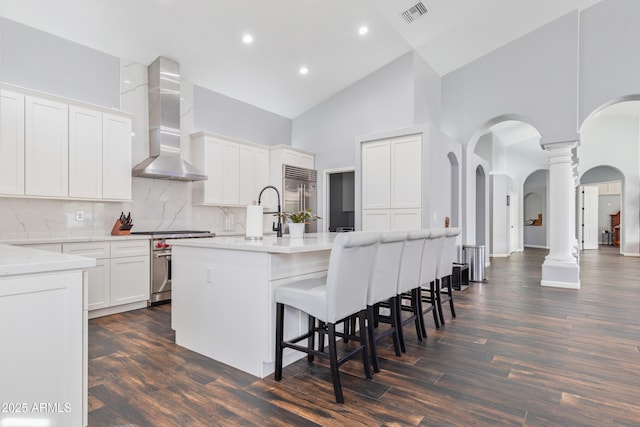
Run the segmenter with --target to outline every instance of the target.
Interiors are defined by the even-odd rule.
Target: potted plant
[[[310,209],[300,211],[296,212],[287,212],[287,211],[274,214],[274,216],[278,216],[284,219],[288,224],[290,236],[292,238],[302,238],[304,233],[304,226],[311,221],[314,221],[321,218],[318,216],[313,214]]]

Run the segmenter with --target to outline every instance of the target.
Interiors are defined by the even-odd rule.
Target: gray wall
[[[579,104],[581,124],[596,109],[612,101],[631,94],[640,94],[640,55],[638,55],[638,40],[640,40],[640,3],[636,0],[605,0],[582,12],[580,26],[580,93]]]
[[[577,132],[577,113],[576,108],[578,77],[578,41],[579,15],[575,11],[513,42],[463,67],[448,74],[442,78],[442,130],[453,138],[465,144],[470,141],[475,131],[492,118],[507,114],[521,115],[532,121],[543,137],[560,136]]]
[[[198,86],[194,86],[194,126],[196,130],[202,130],[264,145],[291,144],[291,137],[292,121],[288,118],[270,112]]]
[[[118,58],[4,18],[0,18],[0,80],[10,84],[102,106],[116,108],[120,108],[120,62]]]

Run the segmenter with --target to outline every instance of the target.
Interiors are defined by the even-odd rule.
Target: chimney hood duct
[[[182,181],[193,181],[206,180],[207,176],[181,157],[180,114],[180,76],[178,63],[165,57],[159,57],[148,67],[149,105],[149,157],[134,167],[132,172],[132,176],[162,179],[168,179]]]

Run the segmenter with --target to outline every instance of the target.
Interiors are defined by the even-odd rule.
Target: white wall
[[[640,56],[637,52],[640,38],[640,3],[636,0],[605,0],[582,12],[580,26],[580,83],[579,112],[580,123],[584,122],[591,113],[602,106],[627,95],[640,94]]]
[[[577,129],[577,113],[576,109],[578,78],[577,72],[579,15],[573,12],[505,46],[500,48],[473,62],[444,76],[442,80],[443,95],[442,130],[455,139],[464,143],[470,141],[474,132],[492,118],[507,114],[516,114],[530,118],[538,131],[546,137],[574,133]]]
[[[119,74],[120,62],[118,58],[112,56],[4,18],[0,18],[0,30],[2,43],[0,51],[0,81],[11,84],[107,107],[118,108],[120,104],[119,93],[120,85]]]

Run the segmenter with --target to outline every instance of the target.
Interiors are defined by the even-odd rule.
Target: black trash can
[[[485,245],[464,245],[463,248],[464,258],[464,262],[469,265],[469,280],[473,282],[484,282],[485,253]]]

